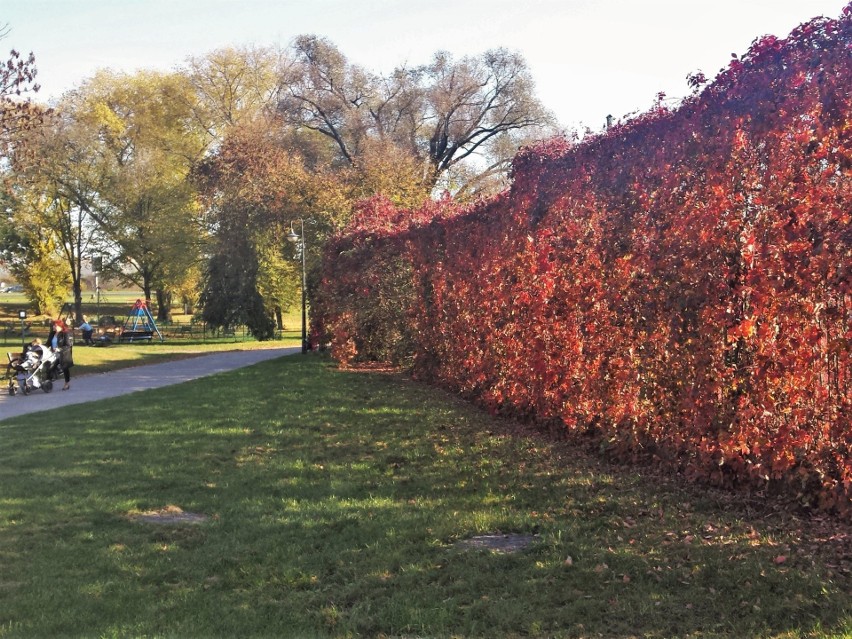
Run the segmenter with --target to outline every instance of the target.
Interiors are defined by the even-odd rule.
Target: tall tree
[[[349,203],[344,188],[333,174],[315,167],[310,171],[300,156],[269,122],[260,121],[235,127],[217,153],[199,167],[198,176],[209,212],[214,241],[205,277],[202,296],[203,318],[209,323],[223,328],[245,323],[259,340],[271,337],[276,327],[281,328],[281,314],[296,298],[300,269],[285,238],[286,234],[298,220],[310,219],[311,240],[308,244],[311,264],[320,241],[344,215]]]
[[[0,158],[2,165],[5,201],[2,209],[7,212],[0,226],[0,250],[5,264],[23,285],[37,309],[50,307],[56,294],[55,269],[51,263],[48,273],[39,267],[52,259],[50,242],[40,233],[37,225],[23,224],[24,219],[29,220],[29,212],[20,199],[20,186],[16,177],[34,157],[25,142],[31,133],[41,125],[50,114],[50,110],[32,102],[32,97],[40,88],[36,81],[37,72],[34,53],[24,56],[13,48],[6,62],[0,64]],[[0,25],[0,41],[10,33],[9,25]],[[53,280],[54,286],[44,284]],[[38,273],[45,275],[39,280]]]
[[[143,72],[130,76],[101,72],[90,81],[75,95],[71,106],[78,121],[92,132],[92,144],[96,147],[101,176],[97,198],[90,209],[119,266],[116,273],[140,287],[147,299],[157,294],[159,320],[168,320],[172,290],[180,287],[182,277],[199,259],[204,235],[197,195],[187,179],[192,167],[206,149],[204,133],[198,126],[192,109],[194,89],[183,75]]]
[[[281,50],[269,47],[230,47],[215,50],[205,55],[188,58],[181,73],[186,76],[194,89],[192,108],[199,125],[207,131],[214,144],[220,142],[231,127],[256,119],[261,114],[275,110],[277,102],[279,69],[286,66],[286,56]]]
[[[17,136],[25,140],[22,145],[28,149],[28,155],[39,158],[37,163],[27,161],[19,162],[20,157],[16,152],[10,165],[14,181],[11,190],[18,205],[12,207],[14,215],[21,228],[28,228],[30,241],[39,241],[39,246],[31,246],[33,255],[44,255],[53,251],[66,267],[63,279],[70,279],[74,299],[76,317],[81,317],[82,293],[82,274],[84,258],[90,251],[95,231],[90,213],[97,200],[100,181],[97,158],[92,152],[89,133],[66,111],[60,109],[42,126]]]
[[[283,72],[279,109],[290,124],[319,132],[335,144],[340,160],[357,166],[367,140],[379,140],[405,150],[421,164],[423,184],[429,189],[435,187],[446,173],[463,164],[479,163],[486,170],[505,169],[518,147],[504,143],[527,132],[546,130],[553,126],[553,118],[535,97],[533,82],[525,61],[519,54],[500,49],[456,60],[447,52],[438,52],[429,64],[414,68],[399,67],[386,77],[372,74],[353,64],[328,40],[314,36],[300,36],[294,43],[294,62]]]

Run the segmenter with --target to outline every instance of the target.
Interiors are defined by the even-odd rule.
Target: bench
[[[190,325],[176,325],[172,331],[172,335],[175,337],[182,337],[187,336],[191,337],[193,332],[193,327]]]

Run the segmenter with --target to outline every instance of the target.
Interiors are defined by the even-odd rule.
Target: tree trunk
[[[82,289],[80,277],[75,277],[72,284],[74,303],[75,326],[80,324],[82,321]]]
[[[150,303],[152,298],[152,287],[150,278],[147,273],[142,273],[143,280],[142,285],[144,300],[150,307]]]
[[[164,290],[157,290],[156,293],[158,306],[157,321],[160,322],[170,322],[172,318],[171,309],[172,293]]]

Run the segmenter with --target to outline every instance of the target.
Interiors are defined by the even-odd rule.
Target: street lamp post
[[[300,224],[301,236],[295,233],[291,225],[290,231],[287,235],[287,240],[292,243],[299,244],[300,248],[301,256],[302,280],[301,291],[302,334],[301,338],[302,344],[302,354],[308,353],[307,327],[306,294],[306,251],[304,227],[304,219],[299,219]]]
[[[18,312],[21,325],[21,329],[22,349],[23,351],[25,348],[25,338],[26,330],[25,326],[24,321],[27,317],[27,313],[25,310],[21,310]]]
[[[93,268],[95,280],[96,296],[96,320],[99,325],[100,323],[99,311],[100,303],[100,296],[99,275],[102,269],[102,264],[103,258],[99,255],[93,257]]]

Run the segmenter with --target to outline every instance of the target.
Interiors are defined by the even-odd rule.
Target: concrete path
[[[301,352],[301,347],[280,348],[214,353],[170,362],[132,367],[108,373],[74,376],[78,372],[84,372],[78,367],[72,368],[71,388],[67,391],[62,391],[63,379],[55,382],[53,392],[47,393],[36,389],[29,395],[17,394],[10,397],[5,386],[0,389],[0,420],[75,404],[110,398],[143,390],[171,385],[251,365],[262,361]]]

